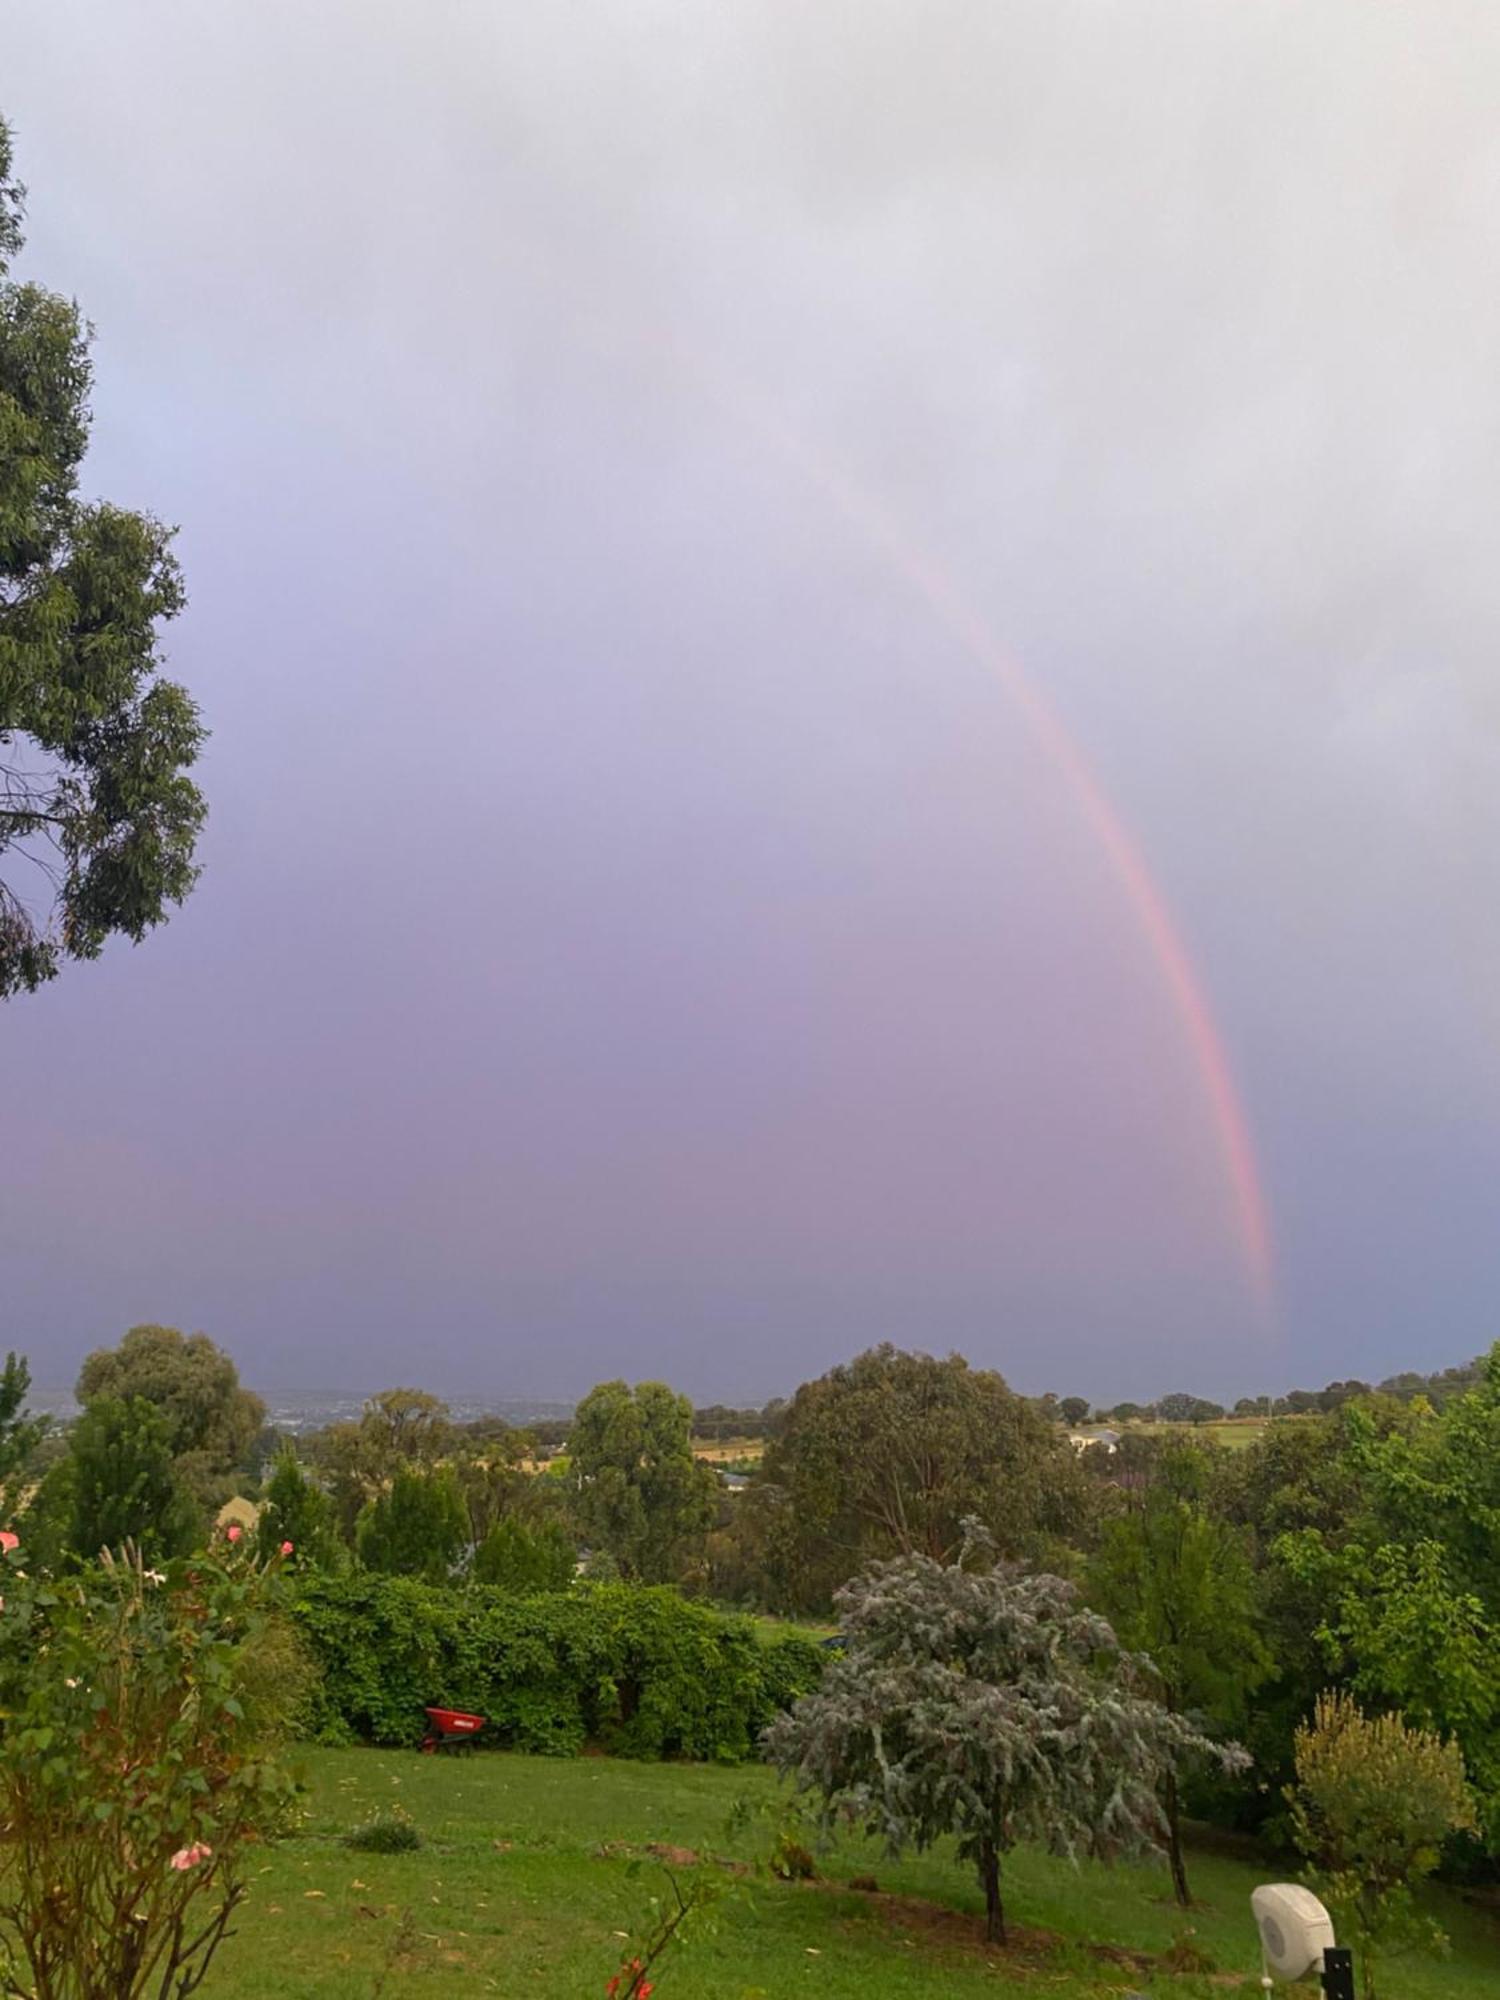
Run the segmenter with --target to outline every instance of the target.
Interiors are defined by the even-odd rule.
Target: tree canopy
[[[130,1328],[117,1347],[91,1352],[80,1370],[75,1393],[85,1406],[100,1398],[143,1398],[161,1410],[178,1473],[202,1505],[213,1507],[229,1496],[253,1448],[266,1413],[261,1398],[241,1386],[234,1361],[203,1332],[187,1336],[175,1328],[144,1323]]]
[[[468,1514],[451,1470],[425,1471],[408,1467],[397,1470],[389,1491],[369,1503],[358,1524],[356,1548],[364,1567],[388,1574],[418,1576],[438,1583],[452,1574],[468,1539]]]
[[[131,1542],[146,1560],[157,1562],[188,1552],[203,1539],[206,1522],[176,1470],[169,1422],[159,1407],[142,1397],[96,1397],[70,1429],[68,1454],[49,1472],[38,1501],[42,1547],[86,1561]]]
[[[570,1474],[579,1524],[586,1540],[610,1557],[625,1577],[646,1582],[677,1581],[689,1554],[700,1543],[715,1516],[719,1483],[712,1469],[695,1461],[691,1443],[692,1404],[662,1383],[644,1382],[632,1389],[622,1380],[597,1385],[578,1406],[569,1439]]]
[[[1122,1643],[1150,1657],[1165,1705],[1218,1733],[1239,1730],[1245,1721],[1248,1696],[1265,1680],[1272,1664],[1258,1626],[1256,1584],[1244,1533],[1213,1514],[1202,1499],[1209,1468],[1204,1454],[1188,1444],[1168,1445],[1143,1487],[1128,1494],[1128,1504],[1106,1527],[1091,1573],[1091,1599],[1109,1618]],[[1190,1896],[1182,1850],[1177,1772],[1174,1765],[1165,1771],[1163,1797],[1169,1863],[1178,1900],[1186,1907]]]
[[[998,1372],[973,1369],[957,1354],[941,1360],[883,1345],[799,1388],[765,1454],[761,1476],[771,1562],[787,1606],[808,1609],[827,1602],[838,1585],[867,1561],[912,1552],[942,1561],[957,1552],[966,1516],[980,1518],[1008,1557],[1040,1553],[1048,1537],[1079,1525],[1090,1491],[1070,1444],[1038,1407],[1011,1391]],[[746,1523],[749,1530],[758,1503],[752,1500]]]
[[[75,304],[9,274],[21,241],[22,189],[14,177],[10,133],[0,120],[0,869],[0,998],[34,989],[57,973],[64,958],[96,958],[113,933],[139,940],[188,894],[196,878],[195,845],[206,810],[188,774],[206,733],[185,690],[161,675],[158,626],[181,611],[185,598],[169,530],[146,514],[80,498],[77,480],[89,437],[90,336]]]

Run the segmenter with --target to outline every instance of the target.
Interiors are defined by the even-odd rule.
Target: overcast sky
[[[169,651],[210,725],[204,879],[169,927],[6,1008],[0,1023],[0,1332],[50,1385],[141,1318],[209,1330],[255,1384],[571,1396],[604,1375],[665,1376],[701,1397],[773,1395],[877,1339],[969,1354],[1032,1392],[1232,1394],[1462,1360],[1500,1333],[1500,563],[1500,13],[1492,6],[1034,0],[569,0],[258,0],[250,6],[9,0],[0,29],[0,98],[31,193],[23,273],[76,296],[98,329],[92,490],[176,520],[192,600]],[[1164,945],[1104,828],[1111,812],[1136,846],[1213,1018],[1195,1040]],[[1274,1242],[1273,1305],[1259,1298],[1229,1140],[1238,1101]],[[1207,1048],[1216,1038],[1234,1082],[1216,1105]]]

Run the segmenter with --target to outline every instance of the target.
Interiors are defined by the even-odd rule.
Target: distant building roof
[[[1101,1446],[1106,1452],[1113,1452],[1118,1446],[1120,1435],[1117,1431],[1106,1427],[1090,1427],[1086,1429],[1071,1430],[1068,1434],[1070,1443],[1079,1451]]]

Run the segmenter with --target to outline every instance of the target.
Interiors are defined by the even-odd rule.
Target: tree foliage
[[[176,1471],[170,1423],[159,1407],[144,1398],[98,1397],[88,1405],[69,1431],[67,1454],[49,1473],[36,1502],[36,1523],[43,1547],[85,1561],[132,1544],[150,1561],[160,1562],[187,1552],[204,1539],[206,1520]]]
[[[426,1705],[445,1704],[487,1717],[486,1740],[537,1754],[574,1755],[590,1744],[625,1757],[743,1761],[774,1712],[816,1684],[825,1658],[817,1645],[794,1633],[763,1639],[751,1622],[687,1601],[673,1588],[584,1583],[571,1590],[520,1595],[475,1584],[462,1589],[355,1571],[341,1577],[298,1571],[292,1615],[321,1672],[314,1694],[316,1732],[325,1740],[415,1746],[423,1736]]]
[[[160,675],[158,625],[179,613],[185,600],[168,530],[147,515],[80,498],[77,481],[89,434],[89,333],[74,304],[9,274],[21,241],[22,191],[13,175],[10,133],[0,121],[0,865],[0,998],[33,989],[56,974],[64,957],[95,958],[113,933],[139,940],[187,895],[197,875],[193,852],[206,808],[188,775],[205,733],[185,690]]]
[[[359,1518],[365,1507],[387,1489],[398,1470],[414,1466],[430,1467],[440,1462],[453,1445],[454,1431],[447,1405],[438,1397],[416,1389],[395,1388],[368,1399],[358,1421],[332,1423],[306,1441],[309,1453],[326,1477],[338,1530],[347,1543],[353,1544]]]
[[[198,1559],[157,1572],[138,1557],[86,1564],[61,1583],[18,1574],[12,1558],[0,1608],[0,1832],[7,1860],[0,1886],[0,1959],[5,1993],[41,2000],[141,2000],[196,1991],[244,1893],[245,1848],[283,1825],[293,1788],[276,1760],[276,1742],[297,1716],[299,1658],[275,1620],[266,1574]]]
[[[214,1507],[230,1496],[252,1450],[266,1414],[261,1398],[241,1386],[233,1359],[202,1332],[187,1336],[175,1328],[143,1323],[129,1329],[117,1347],[91,1352],[79,1372],[76,1394],[85,1407],[97,1399],[142,1398],[161,1410],[177,1472],[202,1506]]]
[[[1500,1851],[1500,1347],[1497,1343],[1475,1388],[1455,1396],[1438,1412],[1419,1398],[1410,1405],[1352,1404],[1327,1421],[1338,1426],[1345,1510],[1342,1518],[1317,1509],[1274,1541],[1272,1559],[1308,1606],[1324,1673],[1332,1671],[1349,1692],[1372,1705],[1400,1709],[1412,1724],[1458,1740],[1474,1788],[1490,1852]]]
[[[511,1515],[498,1520],[475,1550],[472,1572],[475,1582],[520,1594],[566,1589],[573,1581],[577,1557],[572,1538],[559,1521],[543,1521],[531,1526]]]
[[[1202,1498],[1209,1466],[1202,1452],[1181,1444],[1166,1447],[1154,1476],[1108,1526],[1091,1570],[1091,1598],[1109,1618],[1122,1643],[1149,1656],[1166,1706],[1216,1733],[1237,1732],[1245,1721],[1248,1696],[1266,1679],[1272,1664],[1259,1630],[1256,1587],[1243,1533],[1211,1513]],[[1186,1907],[1190,1899],[1181,1841],[1178,1776],[1175,1764],[1165,1771],[1163,1798],[1169,1860],[1177,1899]]]
[[[343,1550],[334,1531],[332,1507],[327,1495],[305,1468],[289,1444],[282,1446],[267,1484],[257,1531],[258,1549],[263,1560],[281,1555],[284,1543],[291,1543],[293,1559],[300,1565],[331,1566],[343,1559]]]
[[[1089,1489],[1072,1448],[1036,1406],[1012,1392],[997,1372],[973,1369],[957,1354],[942,1360],[882,1345],[798,1389],[765,1456],[756,1499],[749,1501],[746,1531],[763,1509],[770,1580],[782,1607],[810,1609],[827,1603],[838,1586],[868,1561],[917,1552],[941,1562],[957,1552],[966,1516],[982,1519],[1004,1555],[1042,1555],[1050,1539],[1082,1524]]]
[[[597,1385],[577,1408],[569,1442],[570,1478],[580,1529],[586,1541],[612,1558],[624,1578],[653,1583],[677,1580],[715,1518],[719,1487],[713,1470],[694,1459],[691,1442],[692,1404],[663,1383],[645,1382],[632,1389],[621,1380]]]
[[[1289,1790],[1294,1835],[1357,1948],[1366,2000],[1374,2000],[1377,1959],[1406,1944],[1443,1945],[1442,1933],[1416,1910],[1412,1889],[1437,1866],[1444,1844],[1453,1834],[1476,1831],[1478,1823],[1457,1744],[1406,1724],[1398,1713],[1367,1717],[1351,1697],[1334,1691],[1319,1698],[1313,1719],[1296,1733],[1296,1782]]]
[[[468,1541],[468,1515],[452,1471],[445,1468],[427,1472],[405,1466],[396,1472],[389,1491],[371,1502],[359,1521],[355,1548],[364,1567],[390,1575],[420,1577],[437,1583],[451,1576]]]
[[[10,1351],[0,1371],[0,1521],[9,1522],[19,1513],[31,1480],[39,1448],[51,1429],[47,1417],[31,1415],[27,1405],[31,1379],[28,1361]]]
[[[1004,1942],[1001,1857],[1023,1839],[1061,1853],[1111,1858],[1159,1848],[1164,1832],[1159,1796],[1163,1775],[1189,1754],[1236,1758],[1151,1697],[1149,1664],[1123,1650],[1106,1620],[1082,1607],[1076,1587],[1055,1576],[1006,1565],[974,1569],[978,1548],[971,1540],[963,1562],[947,1565],[919,1553],[875,1565],[838,1594],[845,1651],[830,1666],[820,1687],[769,1728],[764,1748],[778,1768],[821,1795],[827,1817],[848,1816],[894,1851],[955,1834],[960,1854],[975,1863],[986,1900],[988,1937]]]

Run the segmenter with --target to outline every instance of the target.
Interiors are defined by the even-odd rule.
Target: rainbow
[[[1138,842],[1095,774],[1085,753],[1055,709],[1001,644],[937,558],[906,531],[879,497],[789,424],[784,414],[756,389],[684,347],[678,338],[656,335],[650,345],[668,352],[676,369],[690,374],[708,399],[755,433],[807,479],[922,600],[959,650],[998,681],[1066,786],[1091,829],[1146,943],[1185,1036],[1212,1123],[1245,1272],[1260,1316],[1268,1326],[1274,1321],[1275,1264],[1269,1215],[1249,1125],[1210,1002],[1171,911]]]

